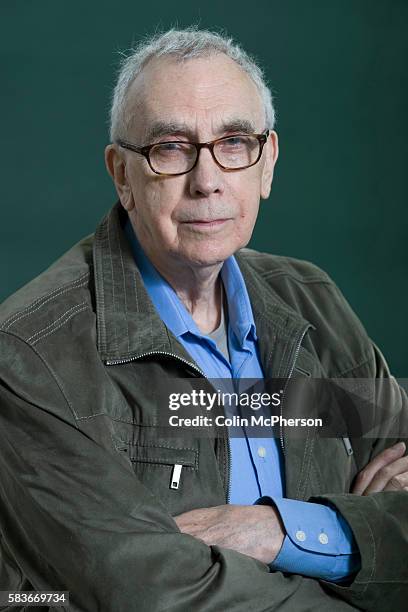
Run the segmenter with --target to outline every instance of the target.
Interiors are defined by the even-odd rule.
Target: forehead
[[[165,123],[183,124],[188,127],[189,131],[209,137],[216,134],[219,129],[230,121],[240,121],[251,123],[256,131],[264,130],[264,110],[261,97],[256,86],[247,73],[235,62],[223,54],[218,54],[207,57],[185,60],[181,62],[169,57],[152,59],[132,84],[129,91],[127,112],[130,116],[133,134],[141,136],[148,133],[150,127],[158,122]]]

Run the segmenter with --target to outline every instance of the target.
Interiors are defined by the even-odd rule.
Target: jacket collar
[[[106,362],[136,359],[147,353],[168,353],[194,364],[190,356],[164,324],[158,315],[146,291],[123,228],[127,217],[119,201],[105,217],[96,230],[94,244],[94,258],[97,312],[97,334],[98,349],[102,358]],[[255,319],[262,362],[267,376],[272,370],[274,377],[285,377],[290,367],[290,362],[299,339],[310,324],[295,311],[284,304],[271,286],[251,263],[251,259],[244,249],[236,254],[237,261],[245,280]]]

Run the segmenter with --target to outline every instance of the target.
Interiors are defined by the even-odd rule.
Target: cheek
[[[144,231],[148,233],[154,241],[160,241],[163,245],[174,246],[178,242],[177,225],[173,220],[177,206],[182,198],[182,190],[177,188],[179,185],[172,185],[171,181],[159,179],[158,181],[151,181],[146,185],[142,196],[137,207],[141,222],[144,226]]]
[[[238,181],[232,185],[232,195],[240,204],[240,215],[244,218],[253,218],[257,213],[259,207],[261,191],[261,168],[255,165],[254,167],[244,170],[242,176],[237,177]]]
[[[237,223],[235,229],[235,238],[236,242],[240,245],[240,248],[247,245],[251,238],[254,228],[256,220],[256,215],[248,212],[247,214],[242,214]]]
[[[173,218],[176,207],[181,198],[182,192],[177,189],[177,185],[171,185],[171,179],[160,179],[156,183],[152,184],[147,192],[145,201],[147,202],[152,215],[156,221],[156,223],[163,227],[169,227],[173,225]]]
[[[241,199],[241,203],[239,211],[237,229],[243,232],[252,231],[254,225],[256,221],[259,209],[259,197],[255,196],[254,198],[254,192],[248,191],[246,199]]]

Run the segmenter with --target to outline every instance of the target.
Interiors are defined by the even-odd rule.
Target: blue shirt
[[[270,569],[307,575],[333,581],[338,581],[359,570],[360,564],[360,555],[351,531],[347,523],[339,513],[328,506],[284,498],[284,463],[278,440],[274,437],[262,438],[251,438],[241,431],[239,436],[230,436],[231,462],[229,494],[229,503],[247,505],[258,503],[273,503],[280,514],[286,533],[280,552],[270,565]],[[227,258],[222,268],[221,276],[228,303],[228,343],[230,363],[218,349],[214,341],[200,331],[190,314],[167,281],[161,276],[144,253],[128,221],[126,231],[131,244],[134,256],[149,295],[161,318],[209,379],[230,379],[237,383],[243,379],[263,379],[263,373],[258,352],[256,330],[251,307],[244,280],[234,257]]]

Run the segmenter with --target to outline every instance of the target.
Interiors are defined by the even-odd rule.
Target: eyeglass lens
[[[233,169],[244,168],[254,163],[258,157],[261,145],[256,137],[248,135],[239,135],[214,142],[213,153],[219,164],[228,169]],[[150,162],[153,168],[158,172],[170,174],[175,174],[185,172],[189,170],[194,166],[197,155],[197,148],[192,144],[181,142],[170,142],[168,143],[160,143],[154,146],[150,151]]]

